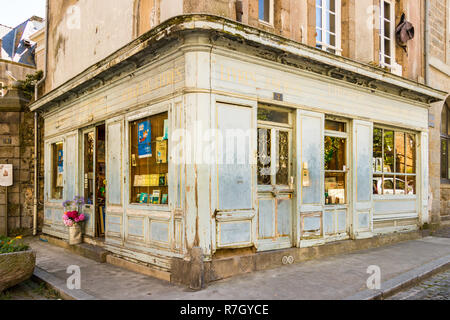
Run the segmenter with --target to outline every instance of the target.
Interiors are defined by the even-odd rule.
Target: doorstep
[[[88,258],[101,263],[105,263],[107,260],[108,251],[96,245],[88,243],[83,243],[75,245],[71,245],[66,241],[52,236],[46,235],[40,235],[40,240],[48,243],[54,245],[61,247],[81,256]]]

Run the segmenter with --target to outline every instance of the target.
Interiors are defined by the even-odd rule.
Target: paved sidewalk
[[[369,276],[366,272],[368,265],[376,265],[380,267],[382,285],[393,282],[405,275],[414,274],[415,270],[423,273],[423,267],[450,260],[450,238],[438,237],[427,237],[422,239],[398,243],[388,246],[303,262],[274,269],[251,273],[211,283],[202,291],[193,292],[183,287],[174,285],[164,281],[136,273],[105,263],[100,263],[74,254],[66,250],[35,239],[31,243],[32,248],[37,251],[37,270],[42,270],[62,285],[70,275],[66,273],[68,265],[78,265],[81,269],[81,292],[77,292],[77,297],[88,299],[174,299],[186,300],[207,299],[229,299],[233,300],[248,299],[343,299],[367,292],[366,281]]]

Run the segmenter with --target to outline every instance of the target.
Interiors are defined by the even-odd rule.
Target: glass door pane
[[[93,204],[94,196],[94,132],[92,131],[84,134],[84,171],[83,175],[84,183],[84,196],[86,204]]]

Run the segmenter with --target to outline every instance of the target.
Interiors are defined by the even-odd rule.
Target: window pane
[[[406,136],[406,173],[416,173],[416,148],[415,135],[413,134],[407,133]]]
[[[289,185],[289,136],[288,132],[284,131],[278,131],[277,137],[278,141],[278,148],[277,161],[278,159],[276,178],[276,185]]]
[[[394,131],[384,130],[384,148],[383,167],[383,171],[386,172],[394,172]]]
[[[87,204],[93,204],[94,196],[94,131],[84,134],[84,192],[84,197]]]
[[[395,183],[395,194],[405,195],[405,187],[406,181],[405,176],[396,176]]]
[[[382,176],[380,175],[373,175],[373,194],[382,194]]]
[[[336,32],[335,23],[336,17],[335,19],[335,14],[331,13],[327,13],[326,18],[326,30],[332,33],[334,33]]]
[[[400,173],[405,173],[405,134],[401,132],[395,132],[395,150],[396,154],[395,165],[395,172]]]
[[[394,176],[385,176],[383,180],[383,194],[385,195],[390,194],[390,195],[394,194]]]
[[[337,173],[325,172],[325,204],[343,204],[347,203],[346,198],[346,185],[345,181],[346,173]]]
[[[384,3],[384,18],[390,20],[390,4],[387,2],[383,1]]]
[[[333,11],[331,12],[336,12],[335,3],[336,0],[327,0],[327,6],[328,10]]]
[[[448,168],[447,163],[448,156],[447,153],[448,153],[447,146],[447,140],[445,139],[441,139],[441,178],[448,178],[447,173],[448,170],[446,169]]]
[[[316,8],[316,26],[320,28],[322,28],[322,9],[320,8]]]
[[[259,128],[258,131],[258,165],[257,163],[258,169],[258,184],[263,185],[271,185],[271,172],[270,168],[271,164],[271,129]]]
[[[384,63],[388,65],[392,64],[391,63],[391,58],[387,57],[384,57]]]
[[[373,141],[373,171],[376,172],[382,172],[382,129],[378,128],[374,128]]]
[[[331,34],[327,32],[326,34],[327,40],[326,38],[326,43],[334,47],[335,47],[336,43],[335,45],[335,35]]]
[[[271,109],[262,108],[258,108],[258,120],[265,121],[276,122],[280,123],[289,124],[289,113],[287,112],[279,111]]]
[[[414,176],[408,176],[407,179],[407,194],[416,194],[416,177]]]
[[[270,22],[270,0],[264,0],[264,19],[266,22]]]
[[[391,55],[390,40],[389,40],[385,38],[384,41],[384,54],[388,56],[392,56]]]
[[[316,41],[321,42],[322,42],[322,30],[318,28],[316,30]]]
[[[325,130],[337,131],[342,132],[346,132],[346,126],[344,122],[340,122],[331,120],[325,120]]]
[[[64,165],[64,161],[63,142],[55,143],[51,146],[52,151],[52,179],[51,198],[56,200],[62,199],[63,195],[63,181]]]
[[[384,20],[384,37],[391,39],[389,38],[391,38],[390,27],[390,22],[386,20]]]
[[[344,166],[346,163],[346,157],[345,153],[346,149],[346,139],[326,136],[325,139],[325,170],[344,170]]]
[[[447,125],[448,121],[447,116],[448,110],[445,104],[444,106],[441,115],[441,133],[446,134],[448,134],[447,133],[449,129],[447,129]]]
[[[168,141],[168,113],[164,112],[156,115],[135,121],[130,123],[130,129],[131,145],[130,150],[131,193],[130,203],[143,203],[164,204],[168,204],[168,159],[167,155]]]
[[[446,103],[444,106],[445,111],[446,109],[446,113],[447,129],[447,135],[450,135],[450,120],[448,106]]]
[[[316,0],[316,6],[322,6],[322,0]]]

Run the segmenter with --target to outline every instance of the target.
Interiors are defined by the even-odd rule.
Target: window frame
[[[125,158],[127,174],[126,184],[124,189],[126,193],[125,196],[125,204],[128,208],[133,209],[143,210],[164,211],[169,212],[173,202],[172,197],[173,197],[171,179],[172,166],[170,154],[171,154],[171,148],[172,120],[171,103],[164,102],[164,103],[152,106],[146,110],[139,110],[128,115],[125,120],[126,148]],[[167,142],[167,155],[168,159],[167,186],[168,201],[167,204],[140,203],[132,202],[131,200],[133,183],[131,167],[132,164],[131,159],[131,123],[143,119],[160,114],[167,112],[168,126],[168,132],[169,138]]]
[[[327,11],[329,11],[328,7],[326,7],[326,0],[322,0],[322,6],[320,7],[321,13],[321,24],[319,28],[318,24],[317,19],[315,24],[316,34],[316,49],[319,44],[322,48],[317,48],[324,51],[329,52],[328,49],[331,49],[335,51],[334,54],[338,55],[342,55],[341,31],[341,26],[342,22],[341,17],[341,0],[335,0],[335,34],[334,32],[335,38],[335,45],[333,46],[323,41],[325,40],[327,32],[332,33],[326,29],[326,23]],[[321,31],[321,37],[322,41],[317,41],[317,37],[318,27]],[[317,11],[319,8],[316,0],[315,7],[316,17],[317,15]]]
[[[323,126],[324,129],[323,134],[323,154],[323,182],[324,180],[322,194],[325,195],[325,177],[327,172],[332,173],[344,173],[345,187],[344,191],[345,195],[345,199],[344,203],[335,204],[331,203],[327,204],[324,196],[324,205],[326,209],[335,208],[348,208],[351,201],[350,196],[350,172],[351,154],[350,148],[351,134],[350,119],[342,118],[331,115],[325,115]],[[345,169],[341,170],[325,170],[325,136],[337,138],[345,139]],[[343,123],[345,126],[345,130],[341,131],[329,130],[325,129],[325,124],[327,120]]]
[[[446,184],[450,184],[450,170],[449,151],[448,149],[450,145],[449,123],[449,119],[450,107],[447,102],[445,102],[443,108],[441,112],[440,133],[440,140],[439,138],[440,144],[440,177],[441,183]],[[443,167],[442,158],[442,140],[445,140],[447,144],[446,169],[446,173],[447,173],[446,177],[442,177],[442,171]],[[445,133],[442,131],[444,131],[442,127],[442,114],[445,109],[446,113],[446,117],[445,121],[446,125],[445,129]]]
[[[395,15],[395,1],[391,0],[380,0],[380,4],[379,9],[380,10],[379,19],[380,26],[379,31],[379,63],[381,67],[386,67],[390,69],[392,68],[395,62],[395,22],[396,24]],[[384,23],[385,20],[390,22],[390,31],[389,33],[390,37],[388,38],[384,37],[385,32]],[[390,20],[385,18],[384,3],[388,3],[390,7]],[[384,40],[387,39],[390,41],[390,57],[386,53]],[[386,63],[386,57],[390,58],[390,64]]]
[[[294,128],[295,119],[291,109],[265,104],[258,104],[258,109],[262,108],[263,109],[278,111],[288,113],[288,123],[277,122],[261,120],[257,120],[257,130],[264,129],[271,131],[270,140],[271,144],[270,157],[270,184],[258,184],[258,164],[256,164],[256,174],[257,188],[259,192],[262,192],[270,190],[274,187],[280,190],[290,190],[289,181],[293,175],[294,170],[292,166],[294,154],[293,148]],[[289,155],[288,164],[289,164],[288,171],[288,185],[281,184],[277,184],[276,178],[278,161],[277,157],[279,144],[279,140],[277,140],[277,134],[280,131],[288,132],[288,157]],[[257,159],[259,156],[259,141],[257,141]]]
[[[372,140],[374,133],[375,129],[382,129],[382,146],[381,165],[382,171],[374,171],[374,168],[372,166],[372,185],[373,183],[373,176],[381,176],[382,180],[382,186],[381,194],[376,194],[372,192],[372,196],[376,199],[383,199],[390,198],[388,199],[409,198],[417,198],[419,193],[418,182],[420,168],[419,159],[420,154],[419,145],[419,133],[411,130],[383,125],[378,124],[374,123],[372,134]],[[383,171],[384,167],[384,130],[393,131],[394,137],[394,145],[393,149],[394,167],[396,170],[396,154],[397,154],[395,146],[395,133],[398,132],[405,134],[405,158],[406,156],[406,134],[410,134],[414,136],[415,142],[415,173],[406,173],[407,169],[406,160],[405,163],[405,173],[397,172],[387,173],[387,174]],[[415,177],[415,194],[395,194],[396,187],[395,182],[393,186],[394,194],[383,194],[384,190],[384,179],[385,175],[390,176],[394,179],[399,175],[405,177],[405,191],[407,187],[407,177],[411,176]],[[372,153],[374,148],[372,147]],[[372,155],[372,159],[374,158]]]
[[[268,1],[269,1],[269,21],[263,20],[265,19],[260,19],[259,15],[260,11],[260,0],[258,0],[258,21],[263,24],[273,27],[274,23],[274,0],[262,0],[263,2]]]
[[[65,158],[66,156],[65,139],[58,138],[60,139],[49,141],[48,143],[50,164],[49,162],[49,188],[47,193],[49,202],[63,202],[65,198],[65,194],[66,190],[65,182],[66,178],[65,179],[66,169],[66,162]],[[63,156],[63,160],[62,187],[61,198],[55,198],[54,195],[54,185],[53,187],[55,169],[54,165],[58,163],[55,162],[53,147],[59,144],[63,145],[62,146]]]

